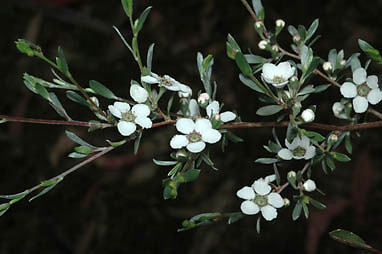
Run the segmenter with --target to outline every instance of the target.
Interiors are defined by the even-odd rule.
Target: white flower
[[[241,204],[241,210],[244,214],[251,215],[257,214],[261,210],[262,215],[267,221],[271,221],[277,217],[277,212],[276,208],[280,208],[284,206],[284,201],[280,194],[271,191],[272,189],[269,183],[275,180],[275,175],[272,175],[265,178],[265,179],[261,178],[257,180],[253,183],[251,187],[245,186],[237,191],[236,195],[240,198],[245,199]]]
[[[306,123],[314,121],[315,117],[315,114],[313,110],[311,109],[306,109],[302,112],[301,116],[305,123],[306,121]]]
[[[212,144],[217,142],[221,139],[221,135],[219,131],[213,129],[210,120],[203,118],[198,118],[195,122],[191,119],[185,118],[179,118],[176,123],[176,129],[180,132],[186,135],[176,135],[172,138],[170,142],[170,146],[174,149],[179,149],[185,147],[192,153],[198,153],[202,151],[206,146],[205,142]]]
[[[334,113],[335,117],[342,119],[347,119],[347,117],[345,113],[345,106],[340,102],[335,102],[332,107],[333,115]]]
[[[316,185],[314,181],[310,179],[308,179],[308,180],[304,182],[303,186],[304,190],[308,192],[312,192],[312,191],[316,190]]]
[[[269,43],[265,40],[261,40],[258,44],[259,49],[263,50],[266,49],[266,48],[268,44]]]
[[[331,63],[329,62],[324,62],[322,66],[324,70],[328,72],[328,71],[332,71],[333,68]]]
[[[292,77],[294,75],[295,69],[295,68],[291,66],[289,62],[282,62],[277,65],[277,66],[273,64],[269,63],[264,64],[262,68],[262,76],[265,81],[270,84],[278,88],[282,88],[283,87],[288,83],[288,79]]]
[[[286,139],[285,142],[286,148],[281,149],[278,153],[279,157],[285,160],[298,159],[303,159],[308,160],[314,157],[315,155],[315,147],[311,145],[310,144],[310,139],[305,136],[300,137],[302,138],[296,137],[291,144]]]
[[[227,111],[219,114],[220,109],[219,102],[217,101],[213,101],[207,106],[206,110],[207,114],[211,119],[211,117],[215,117],[215,119],[219,120],[219,119],[223,122],[227,122],[232,121],[236,118],[236,114],[230,111]]]
[[[206,106],[210,99],[210,97],[208,93],[201,93],[198,98],[198,103],[202,106]]]
[[[341,94],[346,98],[353,98],[353,108],[356,113],[361,113],[366,112],[368,106],[368,102],[374,105],[378,103],[382,100],[382,93],[378,86],[378,77],[375,75],[368,76],[364,68],[359,68],[353,72],[353,83],[349,82],[345,82],[340,89]]]
[[[283,28],[285,25],[285,21],[281,19],[278,19],[278,21],[277,19],[275,23],[277,27]]]
[[[131,85],[130,90],[130,95],[133,99],[135,101],[139,103],[143,103],[147,100],[148,96],[148,92],[142,87],[138,85],[134,84],[135,85]]]
[[[200,116],[199,106],[196,100],[195,99],[191,99],[189,103],[189,112],[191,117],[193,118],[199,116]]]
[[[117,125],[118,131],[124,136],[128,136],[135,132],[136,128],[136,124],[140,125],[143,128],[151,128],[152,124],[151,120],[147,117],[150,115],[150,110],[148,106],[144,104],[136,104],[131,108],[129,104],[124,102],[114,102],[114,104],[108,106],[109,111],[116,117],[120,119]]]
[[[181,83],[177,81],[168,75],[160,76],[154,73],[151,73],[151,75],[143,76],[141,77],[141,81],[150,84],[157,84],[161,87],[165,87],[167,90],[174,91],[179,91],[185,93],[189,93],[190,89],[188,86]]]

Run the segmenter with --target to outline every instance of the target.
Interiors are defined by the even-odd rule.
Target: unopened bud
[[[266,48],[268,44],[269,43],[265,40],[261,40],[258,44],[259,49],[263,49],[262,50],[266,49]]]
[[[322,68],[323,66],[324,71],[329,72],[333,70],[332,64],[329,62],[324,62]]]
[[[301,39],[300,35],[297,35],[297,34],[293,36],[293,41],[296,43],[298,43]]]
[[[329,142],[333,143],[338,141],[338,136],[335,134],[331,134],[329,137]]]
[[[316,185],[314,181],[310,179],[308,179],[303,185],[304,190],[308,192],[312,192],[312,191],[316,190]]]
[[[277,19],[279,20],[275,20],[277,21],[275,22],[277,27],[283,28],[285,25],[285,21],[281,19]]]
[[[290,200],[287,198],[285,198],[283,199],[284,203],[284,207],[288,207],[290,204]]]
[[[305,123],[306,121],[306,123],[314,121],[315,117],[315,114],[313,110],[311,109],[306,109],[302,112],[301,116]]]
[[[273,51],[277,52],[279,49],[277,45],[273,45],[272,47],[272,51]]]
[[[255,23],[255,27],[258,29],[262,28],[263,24],[263,22],[262,21],[258,21]]]
[[[210,95],[209,97],[208,93],[201,93],[199,96],[198,101],[199,105],[203,107],[207,106],[208,102],[209,104]]]
[[[99,101],[97,97],[93,96],[94,97],[90,97],[90,98],[98,108],[99,104]]]
[[[297,175],[295,171],[289,171],[288,174],[288,178],[296,178],[296,174]]]
[[[344,66],[346,63],[346,61],[344,60],[342,60],[338,63],[342,66]]]

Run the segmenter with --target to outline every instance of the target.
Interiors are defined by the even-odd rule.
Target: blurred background
[[[338,164],[335,171],[326,176],[319,167],[312,170],[317,184],[327,195],[312,194],[314,198],[323,202],[329,207],[322,212],[312,208],[309,220],[302,217],[296,223],[291,220],[292,207],[280,209],[277,220],[262,223],[262,235],[256,233],[256,216],[246,218],[232,225],[222,222],[184,232],[176,233],[184,219],[203,212],[231,212],[239,210],[241,200],[234,195],[239,188],[273,172],[272,167],[253,163],[256,158],[272,156],[261,147],[271,138],[271,129],[236,130],[235,133],[245,139],[244,144],[231,144],[224,154],[217,147],[212,155],[219,172],[203,166],[200,178],[195,182],[181,186],[177,200],[163,201],[161,182],[167,175],[167,168],[154,166],[151,158],[169,160],[169,141],[176,129],[167,127],[146,131],[138,157],[133,155],[133,145],[125,145],[68,177],[48,194],[30,203],[25,200],[14,205],[0,220],[0,254],[25,253],[191,253],[361,253],[331,240],[327,233],[340,227],[361,235],[371,246],[381,249],[382,226],[381,157],[381,130],[370,130],[354,141],[354,155],[351,162]],[[56,56],[59,45],[64,49],[72,74],[85,87],[90,79],[98,80],[123,97],[128,97],[130,80],[139,78],[139,71],[129,52],[112,29],[112,25],[118,26],[127,38],[131,38],[128,21],[118,1],[84,0],[3,0],[0,9],[0,23],[2,34],[0,42],[0,79],[2,91],[0,95],[0,114],[47,119],[59,119],[55,112],[40,96],[36,96],[24,87],[22,76],[24,72],[49,80],[53,78],[49,66],[37,59],[33,59],[19,53],[13,42],[19,38],[26,38],[43,47],[46,56],[52,59]],[[225,41],[228,33],[232,34],[243,49],[250,48],[255,54],[264,54],[257,49],[259,39],[253,29],[253,22],[240,1],[202,0],[175,1],[171,0],[136,0],[134,12],[139,14],[149,5],[154,6],[140,36],[141,55],[144,59],[149,45],[155,41],[153,69],[156,73],[170,75],[197,90],[202,88],[196,66],[196,53],[213,54],[215,58],[213,77],[218,83],[218,100],[225,103],[225,110],[237,109],[244,121],[273,121],[271,117],[263,119],[253,113],[262,105],[256,98],[256,94],[240,83],[236,66],[225,54]],[[69,129],[95,145],[105,145],[105,139],[116,140],[120,137],[115,129],[105,130],[89,133],[83,128],[69,128],[40,125],[8,123],[0,125],[0,194],[18,193],[73,166],[79,161],[65,157],[72,151],[74,145],[65,137],[64,130]],[[315,18],[321,18],[318,33],[323,36],[315,44],[314,51],[326,60],[330,48],[344,49],[346,58],[358,50],[357,39],[362,38],[378,49],[382,48],[381,12],[382,1],[309,1],[290,1],[264,0],[267,27],[273,28],[275,19],[283,18],[288,25],[304,24],[307,28]],[[337,88],[329,88],[325,93],[310,98],[304,106],[316,103],[318,108],[317,122],[342,124],[331,116],[332,103],[342,98]],[[72,118],[85,121],[95,119],[86,108],[67,100],[63,93],[56,92]],[[283,179],[289,170],[299,170],[302,166],[301,162],[287,164],[279,170]],[[290,38],[286,28],[280,37],[281,45],[289,50]],[[369,73],[380,75],[381,67],[374,64],[369,69]],[[101,99],[101,106],[105,108],[111,101]],[[279,135],[283,140],[285,129],[277,129]],[[323,80],[312,80],[312,84],[324,84]],[[286,191],[283,195],[291,199],[293,193]],[[376,109],[382,111],[381,104]]]

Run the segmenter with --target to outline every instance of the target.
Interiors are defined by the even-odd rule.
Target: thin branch
[[[252,9],[250,5],[248,4],[247,0],[241,0],[242,3],[248,11],[253,19],[256,21],[254,22],[262,21],[256,16],[255,12]]]
[[[60,125],[74,126],[91,127],[96,127],[105,128],[114,126],[112,124],[104,123],[97,123],[78,121],[71,121],[53,120],[37,119],[21,117],[13,116],[0,115],[0,119],[3,119],[10,122],[14,122],[33,123],[39,124]]]

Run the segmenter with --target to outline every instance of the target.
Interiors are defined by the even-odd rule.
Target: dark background
[[[354,141],[354,154],[352,162],[339,164],[333,173],[325,175],[319,167],[313,171],[318,187],[328,194],[324,198],[317,193],[311,195],[329,205],[322,213],[312,208],[310,219],[300,218],[297,223],[291,220],[292,207],[280,209],[277,220],[263,223],[261,236],[255,232],[256,216],[246,218],[230,226],[223,222],[180,233],[175,232],[183,220],[199,213],[219,211],[224,212],[238,211],[241,201],[234,195],[239,188],[273,172],[271,167],[252,163],[256,158],[271,156],[262,147],[272,135],[270,129],[236,130],[237,134],[245,139],[245,144],[230,145],[224,154],[216,150],[213,156],[219,171],[204,168],[198,181],[182,186],[177,200],[163,201],[161,183],[168,170],[154,166],[151,158],[168,159],[169,140],[175,132],[173,127],[148,130],[137,158],[132,155],[132,145],[126,145],[69,176],[50,193],[30,203],[24,200],[14,205],[0,220],[0,254],[21,253],[253,253],[362,253],[331,240],[326,233],[337,228],[344,228],[357,233],[373,246],[381,248],[382,198],[380,178],[381,130],[370,130]],[[129,39],[130,33],[127,19],[118,0],[103,1],[3,0],[0,9],[0,24],[1,28],[0,53],[0,114],[4,114],[47,119],[58,119],[53,109],[40,97],[33,94],[23,86],[22,77],[24,72],[50,80],[52,75],[48,66],[39,60],[26,57],[16,50],[13,42],[19,38],[26,38],[40,45],[52,60],[56,55],[58,44],[64,49],[73,75],[84,86],[92,79],[98,80],[123,97],[127,97],[130,79],[139,79],[139,71],[130,54],[113,30],[111,25],[116,25]],[[261,104],[256,98],[256,94],[240,83],[236,66],[225,54],[225,42],[228,32],[234,36],[243,49],[250,48],[256,53],[264,54],[257,49],[258,38],[253,29],[253,23],[240,1],[204,0],[173,1],[169,0],[136,0],[134,13],[139,13],[150,4],[154,7],[139,38],[142,58],[151,42],[155,42],[153,69],[156,73],[168,74],[197,90],[201,88],[196,66],[196,52],[215,55],[214,77],[219,85],[218,100],[225,103],[225,110],[236,109],[245,121],[262,121],[254,113]],[[266,11],[266,25],[271,28],[277,18],[283,18],[288,24],[309,26],[315,18],[320,17],[319,34],[324,35],[315,44],[315,53],[326,59],[330,48],[345,49],[346,58],[358,50],[357,39],[362,38],[378,48],[382,48],[381,12],[382,1],[302,1],[264,0]],[[77,162],[66,157],[74,145],[66,139],[63,127],[8,123],[0,125],[0,194],[17,193],[65,170]],[[323,94],[313,97],[303,105],[318,104],[317,122],[340,123],[331,116],[331,104],[341,98],[338,88],[331,88]],[[82,128],[68,128],[92,143],[98,145],[105,145],[104,139],[118,140],[119,136],[115,129],[101,131],[89,134]],[[72,118],[86,121],[94,118],[85,108],[66,100],[63,93],[57,92]],[[282,178],[290,169],[299,170],[301,163],[285,165],[281,170]],[[280,37],[281,45],[289,49],[289,36],[286,29]],[[378,75],[382,68],[374,64],[368,69]],[[112,102],[103,99],[100,106],[105,107]],[[323,84],[323,80],[311,80],[315,84]],[[278,134],[283,137],[285,130],[279,129]],[[292,193],[287,192],[283,194],[291,199]]]

